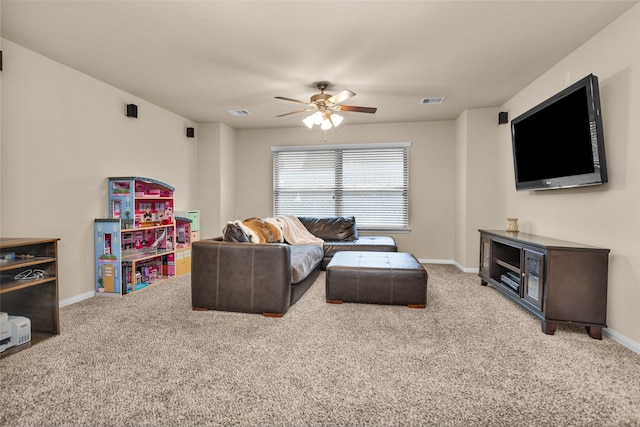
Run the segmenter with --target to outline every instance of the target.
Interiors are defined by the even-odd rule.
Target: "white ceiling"
[[[303,108],[301,104],[273,99],[282,96],[306,101],[317,92],[315,82],[327,79],[332,84],[326,92],[332,94],[348,88],[357,94],[344,104],[379,108],[376,114],[344,113],[345,124],[401,122],[454,119],[466,108],[498,107],[638,2],[632,1],[170,1],[50,1],[1,0],[2,37],[196,122],[223,122],[237,129],[301,126],[302,114],[278,118],[274,116]],[[422,97],[446,97],[443,105],[420,105]],[[246,109],[252,114],[236,118],[227,112],[233,109]],[[4,69],[11,67],[10,58],[4,57]]]

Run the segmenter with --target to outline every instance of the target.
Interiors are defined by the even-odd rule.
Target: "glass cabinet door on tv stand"
[[[543,277],[544,272],[543,268],[544,264],[544,254],[525,249],[523,251],[524,258],[523,263],[523,272],[522,276],[523,286],[523,298],[538,309],[542,311],[542,299],[544,282]]]
[[[483,272],[487,275],[489,275],[491,258],[490,255],[490,239],[485,237],[481,237],[480,256],[480,271]]]

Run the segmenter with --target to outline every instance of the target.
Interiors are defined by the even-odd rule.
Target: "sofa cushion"
[[[325,257],[332,257],[336,253],[342,251],[364,251],[387,252],[397,252],[397,247],[394,239],[389,236],[361,236],[358,240],[354,241],[338,242],[324,242],[324,253]]]
[[[326,241],[353,241],[358,239],[358,235],[355,218],[353,215],[348,217],[299,217],[300,220],[305,227],[314,235]]]
[[[295,284],[300,282],[306,278],[312,271],[314,271],[323,258],[323,250],[321,246],[314,244],[307,244],[303,245],[290,245],[291,273],[291,284]]]

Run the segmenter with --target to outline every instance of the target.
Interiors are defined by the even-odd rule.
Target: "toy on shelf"
[[[190,233],[189,239],[190,243],[194,242],[199,240],[199,210],[189,210],[187,211],[176,211],[174,215],[176,218],[180,217],[190,221],[189,227]]]

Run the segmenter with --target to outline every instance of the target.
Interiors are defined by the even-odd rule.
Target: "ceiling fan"
[[[343,118],[333,112],[336,111],[342,111],[368,113],[375,113],[378,108],[346,105],[341,105],[341,103],[356,95],[350,90],[343,90],[334,95],[325,94],[324,92],[329,85],[328,82],[323,81],[316,84],[321,93],[311,96],[310,101],[306,102],[286,97],[277,96],[274,98],[303,104],[307,106],[305,109],[282,114],[275,117],[281,117],[304,112],[311,112],[313,113],[302,121],[311,129],[314,124],[321,125],[321,129],[328,129],[339,125]]]

